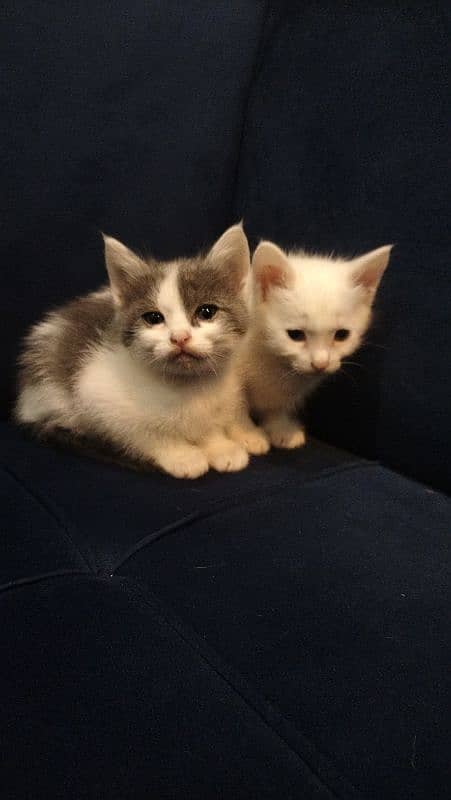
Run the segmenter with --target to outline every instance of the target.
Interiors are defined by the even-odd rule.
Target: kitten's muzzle
[[[188,364],[193,361],[200,361],[206,358],[203,354],[195,353],[191,351],[185,349],[181,349],[174,352],[170,355],[171,361],[179,363],[184,363]]]
[[[206,357],[204,354],[194,351],[185,345],[180,345],[175,347],[170,354],[170,359],[173,361],[184,362],[189,362],[191,359],[200,360],[204,359]]]
[[[203,377],[217,373],[208,356],[200,353],[197,353],[184,349],[179,348],[171,353],[166,361],[166,369],[168,374],[177,379],[185,380],[190,379]]]
[[[205,358],[204,354],[198,352],[190,348],[189,343],[191,339],[191,332],[184,330],[171,332],[170,340],[174,347],[170,355],[171,360],[176,360],[181,363],[186,362],[188,363],[191,359],[195,359],[199,360]]]

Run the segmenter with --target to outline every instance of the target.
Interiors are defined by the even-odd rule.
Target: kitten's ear
[[[261,291],[262,299],[266,300],[271,288],[277,287],[290,288],[293,282],[293,272],[289,260],[285,254],[278,246],[268,241],[264,241],[259,244],[254,253],[252,261],[252,268],[255,280]]]
[[[148,271],[146,264],[132,251],[120,242],[112,237],[102,234],[105,248],[105,262],[110,282],[110,285],[115,303],[118,305],[122,304],[127,294],[139,278],[145,276]]]
[[[233,291],[238,291],[249,274],[250,268],[250,254],[248,242],[241,223],[239,223],[227,229],[215,243],[209,252],[207,257],[207,261],[224,270],[230,279],[230,286]]]
[[[354,284],[363,288],[367,294],[369,300],[372,302],[389,261],[390,255],[393,245],[386,245],[363,255],[355,259],[351,263],[351,273]]]

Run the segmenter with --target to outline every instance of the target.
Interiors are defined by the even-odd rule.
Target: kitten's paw
[[[209,464],[205,455],[199,448],[186,446],[182,448],[172,449],[158,457],[158,464],[164,471],[177,478],[188,479],[194,479],[199,477],[206,473],[209,468]]]
[[[305,432],[301,427],[289,422],[282,422],[272,424],[265,429],[273,446],[277,448],[292,449],[298,448],[304,445],[306,441]]]
[[[232,435],[234,440],[245,448],[250,455],[262,455],[267,453],[270,448],[270,443],[265,433],[260,429],[256,427],[253,429],[248,429],[235,426]]]
[[[208,459],[211,467],[220,472],[229,472],[242,470],[248,465],[249,457],[246,450],[236,442],[225,440],[220,446],[210,447],[208,451]]]

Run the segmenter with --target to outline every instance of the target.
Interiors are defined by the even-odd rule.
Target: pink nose
[[[322,352],[317,354],[312,358],[311,362],[312,366],[316,371],[321,372],[325,370],[329,364],[329,354],[326,352]]]
[[[175,344],[182,347],[186,342],[190,340],[191,334],[187,331],[179,331],[171,333],[170,341]]]

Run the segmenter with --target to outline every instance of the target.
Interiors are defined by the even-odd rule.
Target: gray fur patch
[[[236,281],[229,275],[225,266],[209,263],[207,259],[200,257],[180,263],[178,274],[178,284],[183,303],[193,324],[195,323],[195,310],[204,303],[212,303],[218,306],[222,317],[222,321],[226,330],[241,335],[246,331],[248,323],[248,313],[244,300],[238,295]]]
[[[101,341],[108,329],[112,327],[115,311],[111,293],[107,287],[104,292],[96,292],[70,302],[65,306],[46,315],[43,321],[32,328],[24,343],[24,348],[19,360],[20,368],[20,384],[29,383],[38,383],[43,380],[52,380],[66,388],[70,387],[71,380],[78,370],[87,351]]]

